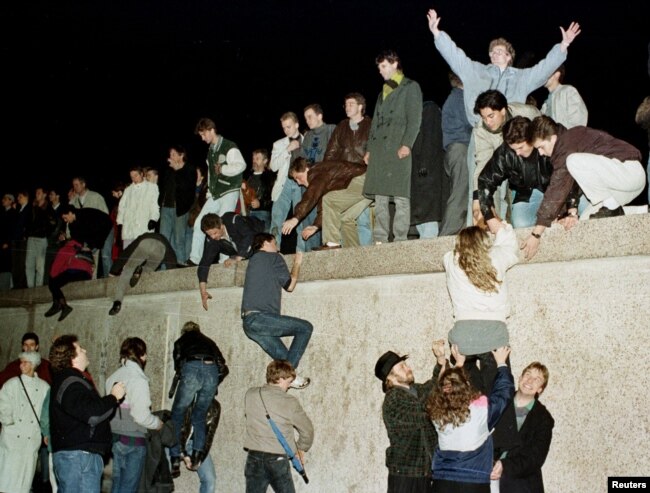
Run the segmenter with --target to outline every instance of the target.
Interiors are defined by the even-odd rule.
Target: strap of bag
[[[35,417],[40,427],[41,424],[32,402],[28,394],[25,386],[22,380],[22,375],[19,375],[19,379],[22,387],[34,414]]]

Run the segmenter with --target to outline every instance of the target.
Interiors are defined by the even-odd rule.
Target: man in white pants
[[[191,251],[188,264],[193,265],[198,265],[202,256],[205,239],[205,235],[201,229],[201,218],[208,213],[214,213],[220,216],[227,212],[233,212],[236,208],[242,181],[242,175],[246,168],[246,163],[240,151],[235,143],[226,139],[217,133],[215,122],[207,118],[201,118],[197,124],[195,131],[209,147],[208,154],[206,159],[208,168],[208,186],[207,199],[194,223]]]
[[[537,252],[543,231],[557,218],[567,230],[578,222],[577,206],[581,189],[591,205],[582,215],[583,218],[597,219],[624,215],[623,206],[635,199],[643,190],[645,185],[645,172],[640,162],[641,152],[630,144],[615,138],[605,132],[582,126],[567,129],[547,116],[541,116],[534,119],[531,126],[531,140],[540,155],[550,157],[553,168],[550,182],[537,213],[537,222],[530,235],[520,246],[529,260]]]

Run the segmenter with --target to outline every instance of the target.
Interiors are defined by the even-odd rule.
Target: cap
[[[400,356],[396,353],[392,351],[386,351],[377,361],[375,368],[375,376],[382,381],[382,388],[383,392],[386,392],[386,380],[392,369],[398,363],[407,359],[409,355]]]

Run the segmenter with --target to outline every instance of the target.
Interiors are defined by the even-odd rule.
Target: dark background
[[[573,19],[580,22],[583,31],[569,49],[566,82],[577,87],[589,109],[589,125],[607,131],[638,146],[647,161],[647,134],[634,123],[635,110],[650,90],[648,71],[648,43],[650,39],[650,2],[496,1],[489,2],[440,0],[434,4],[417,0],[301,0],[220,1],[216,0],[83,2],[38,0],[29,2],[4,2],[0,10],[4,24],[2,34],[4,175],[1,193],[42,184],[68,190],[73,174],[86,175],[90,188],[106,194],[114,179],[128,180],[128,168],[135,164],[165,169],[168,145],[180,143],[188,147],[191,162],[204,161],[206,147],[193,132],[197,120],[205,115],[216,121],[219,132],[238,143],[249,165],[252,149],[271,146],[282,135],[278,116],[291,109],[301,116],[304,106],[317,101],[324,107],[326,123],[337,123],[344,117],[343,96],[354,90],[366,95],[370,115],[382,84],[373,59],[382,49],[393,48],[401,55],[406,75],[420,83],[426,98],[442,105],[449,91],[447,65],[435,49],[426,18],[426,11],[433,6],[442,18],[440,25],[472,59],[486,63],[489,40],[502,35],[513,43],[519,60],[526,51],[539,61],[561,37],[559,26],[567,27]],[[547,94],[544,88],[535,93],[540,106]]]

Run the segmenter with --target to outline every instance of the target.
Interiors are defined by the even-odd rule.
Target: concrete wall
[[[516,376],[529,361],[540,360],[550,368],[550,383],[542,399],[556,420],[554,437],[544,471],[547,492],[606,492],[607,475],[648,475],[650,456],[647,452],[650,429],[648,388],[650,335],[650,215],[585,222],[569,233],[553,228],[544,235],[541,253],[530,263],[520,263],[508,273],[512,310],[509,326],[513,350],[511,361]],[[432,340],[445,337],[452,324],[451,307],[441,266],[441,255],[452,247],[453,237],[306,254],[299,287],[283,299],[283,312],[310,320],[316,329],[301,365],[301,373],[312,378],[312,386],[295,394],[315,423],[316,440],[307,458],[308,487],[295,475],[296,491],[375,493],[386,489],[384,458],[387,439],[381,416],[382,392],[373,372],[377,357],[389,349],[408,354],[418,382],[428,378],[435,362],[430,349]],[[41,336],[43,355],[49,351],[49,341],[58,334],[75,332],[88,350],[93,375],[102,388],[104,380],[117,366],[120,341],[127,336],[140,335],[149,345],[148,373],[150,377],[155,409],[172,407],[166,396],[172,374],[171,349],[184,321],[194,320],[219,344],[232,371],[219,390],[224,414],[211,451],[217,470],[219,491],[244,492],[243,397],[248,387],[262,384],[268,356],[243,334],[239,312],[245,268],[245,262],[235,268],[213,267],[209,283],[213,297],[207,313],[201,308],[194,269],[147,274],[128,295],[118,316],[108,317],[115,279],[79,283],[63,288],[74,311],[63,323],[42,317],[50,302],[46,287],[0,294],[0,366],[16,356],[22,333],[32,329]],[[184,470],[176,485],[179,492],[198,491],[197,475]]]

